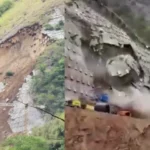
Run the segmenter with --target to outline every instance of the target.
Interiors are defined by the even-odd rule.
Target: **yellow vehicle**
[[[79,107],[80,108],[81,107],[81,103],[80,100],[76,99],[74,100],[72,100],[66,101],[66,105],[72,107]]]
[[[77,99],[76,99],[72,101],[72,106],[77,107],[81,107],[81,102]]]
[[[86,108],[86,109],[91,110],[95,110],[95,107],[91,105],[88,105],[87,103]]]
[[[110,110],[110,106],[108,104],[102,103],[98,103],[94,105],[85,104],[87,103],[85,102],[84,102],[78,99],[74,99],[72,100],[66,101],[67,106],[80,108],[82,109],[93,110],[91,111],[102,112],[111,113]],[[117,111],[114,113],[112,114],[117,114],[121,116],[130,116],[131,118],[131,113],[128,111]]]
[[[76,107],[84,109],[93,110],[94,110],[94,106],[88,104],[82,103],[79,99],[75,99],[73,100],[67,101],[67,105],[71,107]]]

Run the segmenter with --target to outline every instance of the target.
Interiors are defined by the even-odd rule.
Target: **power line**
[[[64,139],[58,139],[52,138],[48,138],[48,142],[49,140],[53,140],[56,141],[54,140],[59,141],[64,141]]]
[[[64,122],[65,120],[53,114],[52,113],[42,109],[37,107],[29,106],[37,109],[38,109],[48,114],[49,114],[54,117]]]
[[[30,107],[35,108],[48,114],[49,114],[55,118],[56,118],[64,122],[65,120],[57,116],[50,112],[46,110],[42,109],[41,108],[30,105],[24,103],[18,100],[16,100],[16,101],[21,103],[25,105],[25,106],[29,106]]]

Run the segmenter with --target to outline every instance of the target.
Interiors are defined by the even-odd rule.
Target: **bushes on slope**
[[[48,142],[44,139],[40,137],[30,136],[15,136],[17,137],[12,137],[7,139],[2,146],[4,150],[49,150],[49,146]]]
[[[44,125],[44,126],[33,129],[33,135],[38,137],[42,137],[42,138],[46,139],[49,144],[49,149],[52,150],[64,150],[64,123],[57,119],[54,119],[52,120]]]
[[[5,1],[4,2],[1,6],[0,4],[0,17],[8,10],[13,6],[13,2],[8,0],[7,0]]]
[[[33,79],[32,86],[32,90],[34,95],[34,99],[35,103],[46,106],[46,110],[50,111],[54,113],[63,112],[64,110],[64,66],[64,56],[63,58],[64,50],[63,42],[57,42],[48,48],[48,49],[44,56],[41,57],[37,65],[37,69],[39,69],[40,73],[36,76]]]

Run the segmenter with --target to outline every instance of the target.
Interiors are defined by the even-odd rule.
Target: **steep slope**
[[[57,18],[55,18],[60,16],[54,16],[53,15],[51,19],[51,13],[55,12],[55,7],[62,4],[63,0],[54,1],[48,0],[44,1],[40,0],[31,1],[22,0],[13,2],[13,7],[2,15],[0,19],[0,64],[1,62],[0,69],[0,103],[11,103],[19,98],[22,102],[26,102],[32,98],[26,99],[20,96],[21,95],[25,97],[25,94],[27,94],[27,87],[21,85],[25,82],[27,83],[27,75],[33,75],[33,70],[36,64],[36,62],[39,56],[42,55],[47,46],[53,42],[54,40],[42,31],[44,31],[43,25],[52,19],[53,20]],[[10,135],[14,132],[20,132],[24,131],[24,121],[25,121],[23,113],[24,113],[24,106],[17,104],[13,109],[9,109],[13,107],[0,106],[0,116],[1,114],[0,121],[0,142],[5,138]],[[34,110],[29,109],[29,115],[32,114]],[[16,118],[19,113],[20,120]],[[31,121],[33,116],[28,118]],[[40,119],[40,114],[35,110],[37,112]],[[13,113],[10,115],[9,117],[9,113]],[[10,120],[8,125],[8,119]],[[19,124],[21,121],[21,127]],[[34,125],[35,121],[31,126]],[[10,130],[9,123],[11,127]],[[0,2],[4,2],[3,0]],[[22,118],[20,116],[23,115]],[[33,121],[29,122],[29,124]]]
[[[0,69],[1,74],[0,81],[0,82],[4,84],[6,86],[0,94],[0,102],[12,102],[16,96],[18,90],[21,86],[24,81],[25,77],[32,72],[33,69],[37,59],[39,55],[43,53],[46,47],[49,40],[50,39],[46,36],[42,34],[41,29],[42,29],[40,25],[36,24],[35,25],[24,28],[20,30],[12,37],[8,39],[4,42],[0,44],[0,55],[1,53],[0,60],[0,64],[1,62]],[[1,132],[0,137],[3,136],[3,132],[7,131],[9,127],[8,124],[6,123],[8,118],[8,111],[8,107],[4,109],[1,109],[1,115],[0,122],[2,129],[1,127]],[[7,76],[7,72],[11,72],[15,74],[12,76]],[[5,122],[7,125],[4,125]]]
[[[150,15],[149,17],[150,12],[149,8],[150,6],[150,2],[147,0],[127,0],[123,1],[115,0],[111,1],[113,0],[105,0],[105,2],[109,7],[116,8],[120,6],[128,6],[135,15],[139,17],[142,16],[148,20],[150,20]]]
[[[150,57],[149,59],[150,52],[146,45],[128,26],[123,20],[106,6],[104,4],[102,0],[95,0],[91,1],[87,0],[76,0],[66,4],[65,13],[66,22],[65,23],[65,37],[66,35],[65,50],[66,59],[65,66],[65,78],[66,100],[74,98],[79,98],[81,95],[88,99],[93,98],[95,89],[101,92],[101,89],[107,91],[110,97],[110,103],[118,106],[122,108],[131,110],[133,114],[139,118],[145,117],[150,119],[149,91],[150,67],[149,69]],[[73,108],[66,108],[66,117],[65,121],[66,133],[66,149],[70,149],[75,150],[80,149],[84,150],[93,149],[114,149],[119,150],[128,149],[137,150],[142,149],[147,150],[150,148],[148,143],[149,135],[149,120],[137,120],[133,118],[127,118],[82,110]],[[113,90],[108,90],[110,85]],[[145,143],[141,145],[138,143]]]
[[[20,132],[24,132],[25,128],[24,123],[25,118],[24,116],[25,110],[25,106],[21,103],[16,101],[16,100],[20,101],[24,103],[28,103],[32,106],[35,101],[39,101],[38,100],[40,96],[38,96],[42,93],[41,91],[37,91],[36,94],[34,90],[36,86],[38,86],[43,89],[44,89],[44,85],[41,85],[43,82],[40,84],[38,78],[39,80],[41,77],[41,69],[39,69],[39,66],[48,65],[44,67],[46,68],[44,69],[48,70],[50,66],[51,70],[50,72],[52,72],[52,66],[50,65],[53,57],[56,55],[58,56],[58,54],[56,54],[57,48],[54,50],[52,48],[55,42],[52,44],[50,43],[44,52],[44,54],[42,54],[36,63],[36,66],[32,72],[34,72],[32,74],[27,76],[25,79],[25,81],[22,86],[19,90],[16,97],[14,102],[15,104],[15,106],[11,109],[9,113],[10,117],[9,120],[9,124],[11,128],[14,133]],[[35,126],[39,126],[45,122],[43,115],[37,109],[30,107],[28,109],[28,120],[27,124],[28,132],[30,132]],[[49,23],[51,25],[55,26],[61,21],[59,20],[63,20],[63,16],[60,7],[56,7],[58,8],[54,8],[54,12],[51,15],[51,19]],[[63,39],[63,30],[44,31],[44,27],[42,33],[46,34],[50,39],[54,41],[58,39]],[[45,100],[44,98],[42,102],[47,106],[49,106],[45,104]],[[44,74],[45,76],[42,77],[44,80],[46,75]],[[48,98],[48,94],[45,93],[45,94]],[[50,80],[47,84],[51,83]],[[36,82],[34,79],[37,78]],[[37,96],[35,98],[34,95],[35,95]],[[49,77],[50,79],[50,75],[48,75]],[[49,90],[48,86],[47,89],[48,90]],[[61,49],[60,52],[61,50],[63,54],[63,52]],[[53,107],[52,104],[51,107]],[[54,62],[55,63],[58,61]],[[33,81],[33,80],[34,80],[34,84]]]
[[[110,1],[112,0],[105,0],[107,1],[103,1],[107,6],[115,12],[121,17],[123,18],[133,31],[137,33],[142,39],[148,43],[150,43],[149,39],[150,39],[149,35],[150,35],[149,25],[150,13],[149,9],[150,5],[150,2],[146,0],[145,1],[137,0],[128,0],[122,1],[116,0]],[[103,0],[99,0],[99,2],[101,1]]]
[[[79,1],[77,0],[73,3],[68,3],[66,6],[65,16],[66,18],[65,30],[66,42],[66,64],[65,68],[66,78],[65,84],[66,88],[66,98],[69,99],[73,97],[77,97],[82,94],[87,97],[92,97],[92,89],[101,86],[105,89],[110,86],[114,89],[125,92],[132,95],[130,88],[133,84],[142,91],[148,90],[144,87],[149,87],[149,74],[150,70],[149,65],[150,60],[149,57],[150,53],[145,44],[136,34],[132,32],[120,17],[113,12],[108,8],[98,1]]]
[[[7,95],[11,93],[13,96],[13,91],[16,92],[16,88],[17,90],[20,85],[18,84],[19,85],[15,88],[13,87],[14,83],[17,84],[20,80],[22,81],[25,76],[31,72],[36,61],[36,59],[44,50],[49,39],[49,38],[43,35],[42,36],[41,30],[41,26],[40,26],[37,24],[30,27],[27,27],[19,31],[18,32],[17,34],[10,38],[0,45],[0,52],[1,56],[0,61],[0,70],[1,74],[0,81],[5,83],[6,86],[4,92],[3,91],[0,95],[1,100],[5,100],[5,96],[6,97],[10,99],[12,98]],[[14,73],[14,76],[10,77],[9,77],[5,74],[9,71],[10,71]],[[16,77],[21,76],[22,74],[22,79]]]

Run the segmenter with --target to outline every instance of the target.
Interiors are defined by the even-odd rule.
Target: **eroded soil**
[[[67,107],[65,111],[66,116],[65,123],[66,121],[65,128],[65,146],[66,150],[104,150],[102,149],[109,150],[149,150],[150,148],[149,140],[150,136],[150,120],[142,120],[126,117],[122,117],[115,115],[111,115],[84,110],[83,110],[76,108],[71,108]]]
[[[49,40],[48,36],[43,35],[41,31],[41,26],[37,24],[32,25],[34,26],[27,27],[22,29],[17,32],[17,34],[12,37],[8,39],[3,43],[0,44],[0,82],[4,83],[6,86],[4,91],[0,93],[0,102],[6,102],[6,99],[9,99],[8,102],[12,102],[16,96],[18,92],[18,90],[21,86],[24,81],[25,77],[29,74],[31,74],[34,67],[36,63],[37,58],[43,53],[46,47]],[[9,116],[8,115],[8,110],[11,108],[0,107],[0,136],[0,141],[4,138],[11,133],[11,131],[7,122]],[[9,77],[5,74],[8,72],[13,72],[14,74],[13,76]]]

